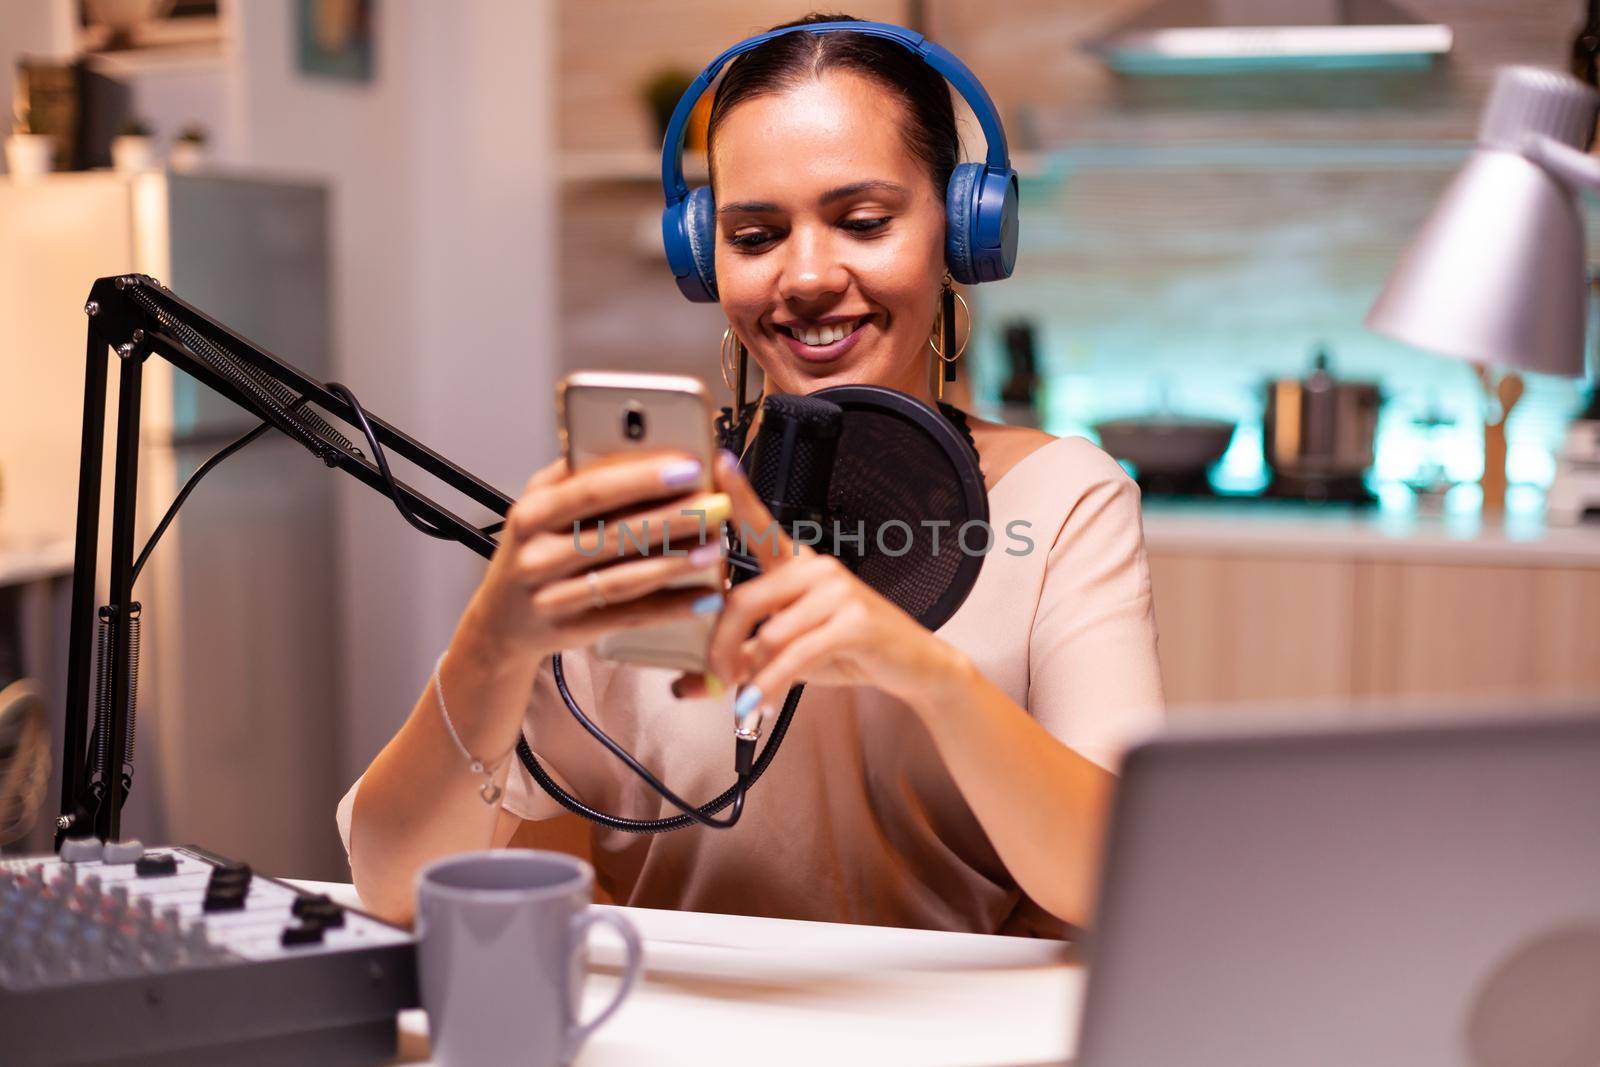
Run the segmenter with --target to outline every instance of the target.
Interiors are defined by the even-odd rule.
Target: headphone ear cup
[[[695,271],[706,295],[701,302],[716,302],[718,298],[714,259],[715,241],[715,208],[711,186],[702,186],[691,191],[685,203],[685,233],[687,237]]]
[[[975,217],[976,205],[975,186],[984,166],[978,163],[962,163],[954,167],[947,186],[946,209],[946,264],[953,280],[966,286],[980,282],[972,252],[972,243],[977,221]]]

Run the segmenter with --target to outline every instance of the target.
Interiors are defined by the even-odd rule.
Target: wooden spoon
[[[1512,410],[1524,393],[1524,383],[1519,374],[1512,372],[1507,372],[1498,382],[1497,393],[1501,408],[1501,417],[1500,421],[1502,425],[1507,423]]]

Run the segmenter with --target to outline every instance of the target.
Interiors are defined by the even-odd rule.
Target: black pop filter
[[[840,539],[838,554],[864,582],[933,631],[954,614],[974,586],[994,535],[988,526],[988,501],[977,456],[968,440],[941,412],[906,394],[879,386],[845,385],[822,389],[808,396],[838,405],[845,413],[828,492],[828,511],[844,537],[853,537],[859,525],[864,534],[859,555],[854,541]],[[818,550],[834,549],[834,530],[828,528]],[[963,546],[962,529],[974,521],[982,525],[968,529]]]

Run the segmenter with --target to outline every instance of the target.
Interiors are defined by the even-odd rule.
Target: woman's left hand
[[[749,686],[744,695],[770,721],[789,688],[797,682],[863,685],[883,690],[915,706],[920,695],[938,684],[955,662],[957,652],[851,573],[837,559],[791,541],[772,518],[731,456],[719,457],[715,474],[718,489],[730,496],[733,531],[754,531],[758,536],[753,547],[763,573],[735,587],[720,616],[709,645],[709,668],[722,682]],[[685,675],[673,688],[680,697],[704,693],[704,679]],[[749,697],[750,689],[759,690],[760,697]]]

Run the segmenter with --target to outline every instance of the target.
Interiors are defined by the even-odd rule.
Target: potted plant
[[[172,146],[169,161],[172,170],[180,172],[190,172],[200,168],[206,162],[208,134],[204,127],[197,123],[190,123],[181,130]]]
[[[56,145],[55,137],[35,129],[31,110],[23,110],[18,116],[13,133],[6,139],[4,148],[7,170],[14,181],[27,181],[36,179],[50,172],[53,168]]]
[[[658,137],[664,139],[672,115],[679,101],[693,82],[693,75],[679,68],[667,68],[659,71],[646,80],[641,87],[641,95],[656,123]],[[685,147],[688,151],[705,149],[712,95],[708,93],[702,96],[691,115],[685,134]]]
[[[136,172],[156,167],[155,148],[149,125],[136,117],[127,121],[112,141],[111,150],[114,169],[119,172]]]

